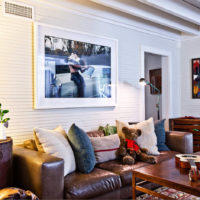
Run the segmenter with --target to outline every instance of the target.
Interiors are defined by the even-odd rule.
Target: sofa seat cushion
[[[112,191],[120,188],[121,187],[121,183],[120,176],[109,171],[104,170],[96,168],[93,168],[95,169],[91,172],[87,174],[83,173],[77,171],[65,176],[64,182],[65,194],[65,198],[68,199],[81,199],[92,198]]]
[[[132,171],[135,169],[149,165],[148,163],[137,161],[135,164],[131,165],[124,165],[120,162],[116,160],[112,160],[114,161],[110,161],[98,164],[97,165],[98,168],[110,171],[115,173],[119,175],[121,175],[120,176],[122,183],[123,186],[130,185],[132,182]],[[175,156],[176,153],[177,155],[177,152],[171,151],[164,151],[160,152],[160,155],[156,156],[155,157],[157,162],[161,162],[165,160],[169,159]],[[139,182],[139,179],[138,180]],[[137,183],[137,180],[136,181]]]
[[[147,163],[143,162],[137,162],[133,165],[123,165],[120,161],[114,160],[112,161],[110,161],[98,164],[97,165],[98,168],[110,171],[115,173],[119,175],[121,179],[121,181],[123,186],[128,185],[132,183],[132,172],[134,169],[142,167],[148,165]]]

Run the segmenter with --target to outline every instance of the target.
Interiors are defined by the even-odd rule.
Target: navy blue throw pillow
[[[80,172],[86,173],[90,173],[93,170],[96,163],[96,159],[94,154],[94,150],[90,140],[88,136],[84,131],[74,124],[73,124],[70,129],[68,133],[68,137],[72,147],[75,157],[77,168]]]
[[[158,151],[167,151],[171,150],[167,147],[166,142],[166,135],[164,125],[165,119],[161,120],[159,120],[155,122],[154,127],[155,125],[155,131],[157,138],[157,143]]]

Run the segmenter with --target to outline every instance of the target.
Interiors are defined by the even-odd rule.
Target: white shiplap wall
[[[192,99],[192,71],[191,60],[194,58],[200,58],[200,37],[196,37],[196,38],[188,40],[186,40],[182,42],[181,51],[181,72],[180,70],[181,78],[181,116],[191,116],[200,117],[200,100],[198,99]]]
[[[11,119],[9,128],[7,130],[7,134],[13,138],[15,143],[20,143],[25,140],[32,137],[32,131],[34,127],[50,128],[54,128],[60,123],[67,131],[71,124],[75,123],[85,130],[89,130],[96,129],[99,125],[114,124],[116,119],[124,121],[137,121],[141,120],[141,113],[144,112],[144,108],[141,108],[141,89],[138,83],[140,77],[141,71],[140,49],[142,45],[165,49],[172,53],[172,61],[174,66],[178,66],[179,62],[178,42],[135,30],[81,16],[55,9],[43,4],[35,3],[36,21],[80,31],[87,32],[113,38],[118,39],[119,43],[119,67],[118,72],[119,76],[118,95],[118,103],[116,108],[84,108],[62,109],[33,110],[33,49],[32,26],[31,22],[26,21],[16,18],[7,17],[3,16],[0,8],[0,101],[6,109],[10,110],[9,116]],[[179,90],[174,86],[172,94]],[[173,71],[176,72],[178,68],[174,68]],[[173,79],[177,79],[174,75]]]

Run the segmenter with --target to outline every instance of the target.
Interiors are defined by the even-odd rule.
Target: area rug
[[[177,191],[177,190],[165,187],[161,187],[155,190],[155,191],[162,194],[170,197],[175,198],[179,200],[200,200],[200,197],[197,197],[180,191]],[[153,195],[144,194],[136,198],[136,200],[161,200],[160,198],[152,196]]]

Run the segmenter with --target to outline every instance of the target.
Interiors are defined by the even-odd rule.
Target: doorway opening
[[[151,53],[145,52],[145,58],[144,56],[145,62],[144,60],[145,70],[145,74],[144,78],[147,80],[157,88],[159,89],[160,93],[160,94],[155,90],[151,87],[145,87],[145,119],[147,119],[151,117],[153,117],[154,120],[156,120],[162,116],[162,58],[163,56]],[[159,105],[159,113],[157,108]]]
[[[160,119],[168,119],[171,115],[172,103],[171,99],[172,83],[171,79],[172,77],[170,73],[171,73],[171,66],[172,68],[171,59],[171,52],[166,51],[162,49],[158,49],[150,47],[145,46],[141,46],[141,76],[140,78],[144,77],[147,81],[151,82],[151,76],[154,82],[153,84],[160,81],[161,92],[160,101]],[[142,120],[150,118],[148,117],[153,117],[155,121],[156,119],[157,121],[158,117],[156,105],[158,101],[158,95],[151,91],[150,86],[145,86],[147,87],[141,87],[141,114],[140,119]]]

